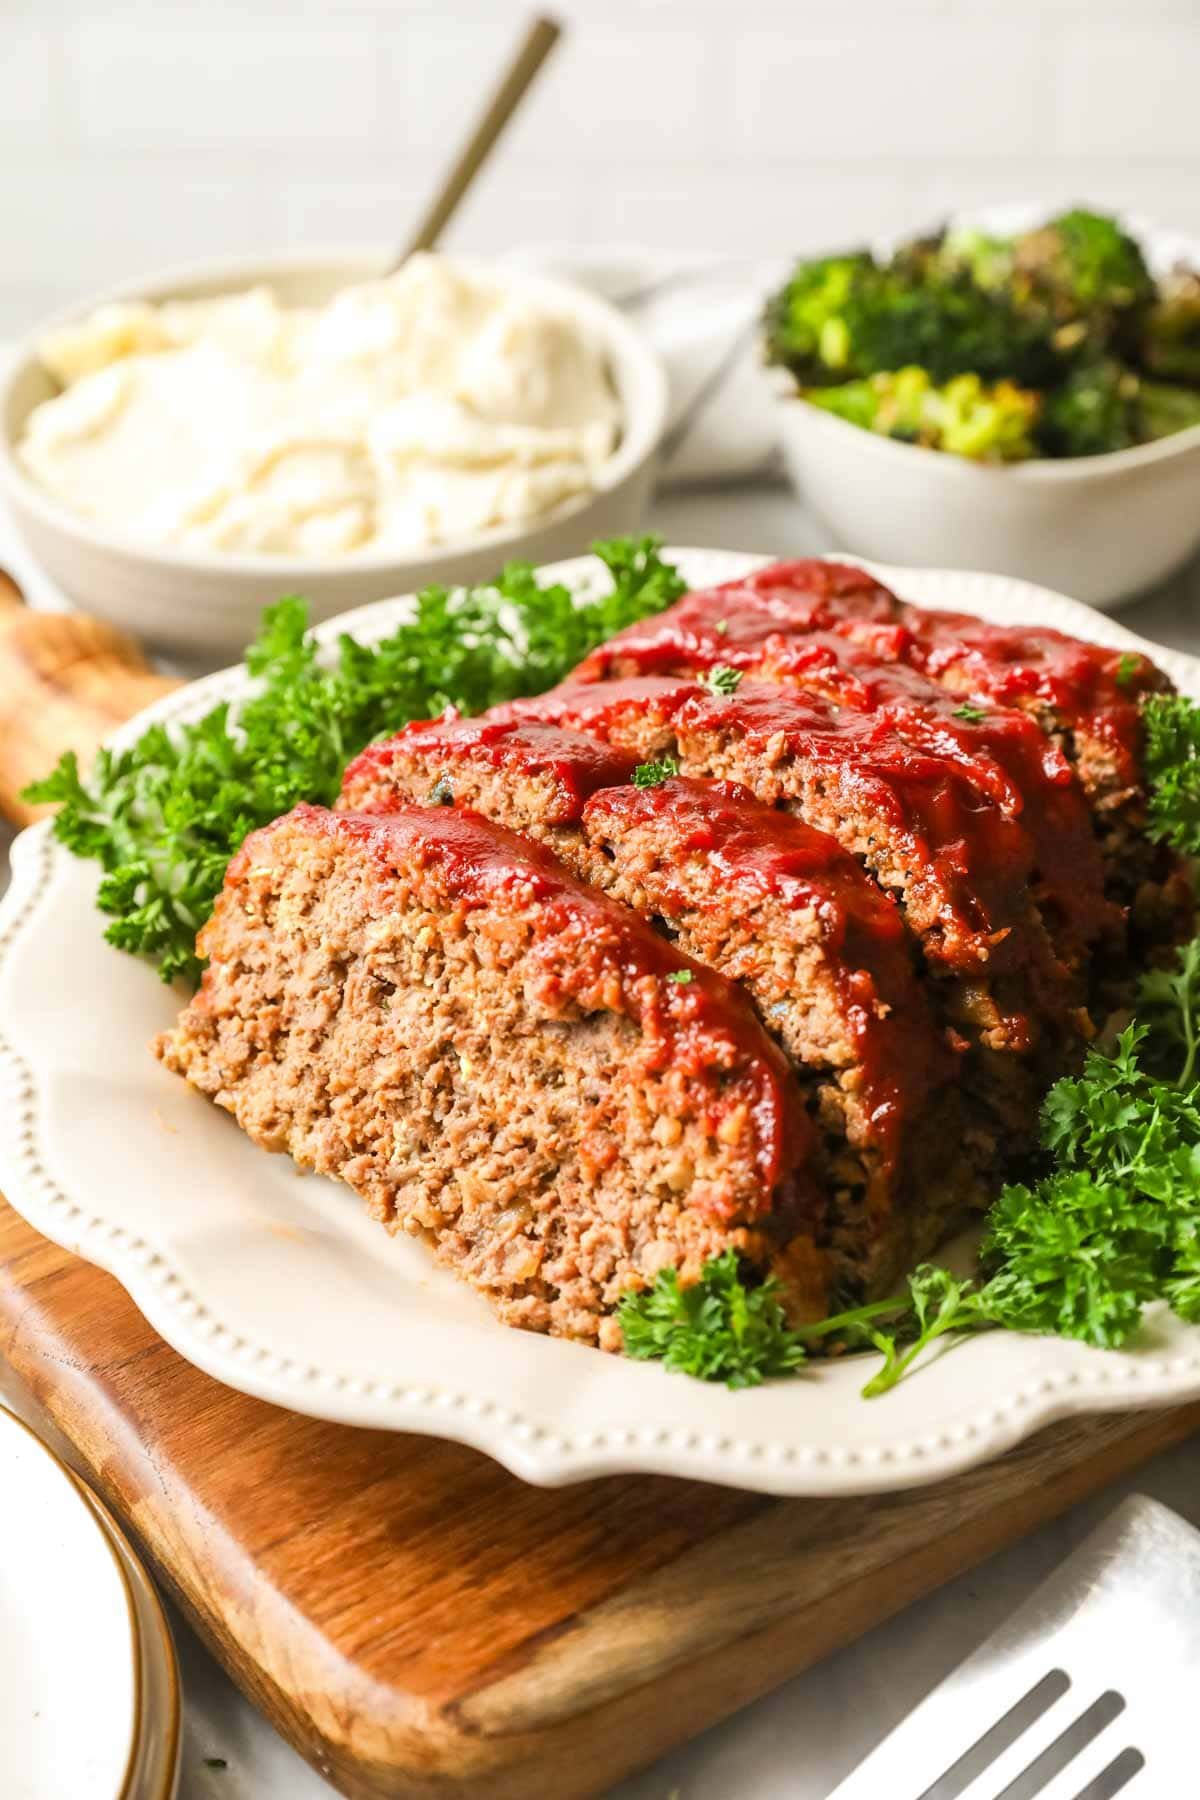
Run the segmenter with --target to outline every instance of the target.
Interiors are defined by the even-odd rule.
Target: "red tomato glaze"
[[[816,916],[824,955],[855,1045],[864,1085],[860,1095],[869,1112],[873,1139],[889,1163],[899,1152],[898,1137],[904,1117],[914,1117],[933,1086],[950,1078],[956,1060],[934,1026],[926,994],[917,983],[911,961],[909,935],[897,906],[834,838],[791,815],[763,805],[739,784],[677,777],[646,790],[627,786],[602,790],[586,804],[583,825],[612,840],[650,824],[662,839],[663,859],[649,893],[669,916],[686,912],[689,902],[683,885],[672,886],[671,870],[695,856],[703,857],[722,906],[752,906],[765,900]]]
[[[746,996],[732,983],[680,953],[634,913],[573,878],[548,849],[471,812],[410,806],[383,813],[338,813],[303,804],[282,819],[251,834],[229,866],[225,888],[236,888],[257,866],[270,863],[272,835],[291,828],[340,840],[366,854],[386,884],[398,869],[436,867],[450,900],[466,909],[533,910],[533,963],[542,966],[537,998],[553,1013],[604,991],[605,1003],[635,1019],[640,1029],[642,1066],[649,1072],[676,1070],[712,1090],[706,1127],[713,1135],[741,1107],[747,1108],[755,1132],[755,1158],[763,1191],[759,1213],[768,1213],[776,1189],[794,1205],[798,1174],[812,1152],[812,1130],[787,1060],[765,1032]],[[719,1083],[709,1079],[713,1070],[723,1071]]]

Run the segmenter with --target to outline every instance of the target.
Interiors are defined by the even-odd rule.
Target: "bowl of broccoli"
[[[775,389],[781,445],[794,480],[845,547],[880,560],[978,568],[1021,576],[1108,607],[1162,579],[1200,547],[1200,243],[1080,207],[1049,217],[1014,207],[877,250],[862,250],[802,260],[765,305],[763,346]]]

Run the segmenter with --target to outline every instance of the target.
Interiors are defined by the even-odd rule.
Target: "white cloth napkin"
[[[775,438],[770,390],[760,364],[757,325],[765,297],[784,279],[787,267],[630,247],[585,251],[547,244],[515,250],[507,259],[524,268],[578,283],[615,304],[644,332],[664,361],[670,386],[671,407],[663,485],[745,480],[769,471],[774,458]]]

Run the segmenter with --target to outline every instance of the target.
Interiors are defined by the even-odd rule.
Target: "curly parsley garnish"
[[[1180,695],[1154,695],[1143,706],[1145,741],[1144,764],[1150,789],[1147,834],[1188,856],[1200,856],[1200,705]]]
[[[708,1264],[700,1277],[706,1304],[691,1304],[672,1271],[647,1293],[626,1296],[618,1313],[630,1355],[662,1354],[670,1367],[741,1386],[800,1366],[807,1346],[823,1337],[843,1350],[875,1349],[885,1362],[862,1390],[867,1398],[886,1392],[941,1337],[995,1327],[1070,1337],[1098,1347],[1119,1348],[1136,1334],[1146,1304],[1163,1299],[1187,1322],[1200,1321],[1200,938],[1180,950],[1175,970],[1152,972],[1140,985],[1137,1022],[1122,1032],[1111,1054],[1090,1051],[1082,1074],[1056,1082],[1042,1108],[1041,1132],[1048,1170],[1034,1185],[1008,1184],[989,1213],[979,1279],[961,1279],[932,1264],[918,1267],[902,1294],[796,1329],[787,1327],[776,1284],[746,1289],[747,1305],[761,1295],[752,1316],[771,1325],[737,1337],[736,1356],[730,1346],[731,1321],[743,1317],[732,1289],[741,1282],[730,1252]],[[703,1285],[720,1264],[720,1279]],[[755,1377],[751,1358],[763,1356]]]
[[[735,1251],[729,1250],[707,1261],[696,1283],[683,1288],[674,1269],[662,1270],[649,1290],[624,1296],[617,1311],[627,1355],[640,1360],[659,1359],[668,1369],[737,1388],[759,1385],[767,1379],[793,1372],[805,1359],[805,1347],[787,1325],[776,1284],[770,1280],[753,1289],[743,1284]]]
[[[679,771],[677,761],[668,755],[657,761],[637,765],[634,770],[631,779],[634,786],[641,789],[655,787],[678,775]]]
[[[223,702],[195,723],[178,728],[150,727],[129,750],[101,752],[85,778],[71,753],[25,793],[30,801],[60,803],[53,829],[68,848],[103,865],[98,904],[112,919],[105,936],[115,946],[155,958],[165,979],[199,976],[195,934],[210,914],[228,862],[248,832],[304,801],[332,803],[347,762],[372,739],[453,705],[470,714],[507,699],[543,692],[616,631],[668,606],[686,586],[650,537],[594,545],[612,575],[611,592],[580,607],[566,586],[539,587],[532,565],[511,563],[494,583],[463,590],[429,587],[416,598],[414,617],[373,647],[344,636],[324,654],[308,632],[304,602],[292,596],[269,608],[245,661],[259,688],[236,712]]]
[[[875,1349],[885,1360],[863,1390],[870,1397],[894,1386],[938,1338],[994,1327],[1069,1337],[1110,1349],[1130,1342],[1149,1303],[1163,1300],[1186,1321],[1200,1323],[1200,938],[1179,949],[1174,968],[1150,972],[1139,985],[1135,1022],[1122,1031],[1110,1053],[1090,1050],[1081,1075],[1058,1080],[1046,1097],[1040,1118],[1044,1171],[1033,1183],[1007,1183],[988,1215],[978,1277],[964,1280],[928,1263],[915,1270],[902,1294],[804,1327],[788,1327],[773,1283],[749,1290],[773,1325],[758,1378],[800,1366],[807,1345],[824,1338],[841,1350]],[[1181,696],[1152,696],[1144,705],[1150,834],[1185,854],[1200,855],[1200,706]],[[730,1284],[740,1279],[721,1260],[722,1279],[705,1290],[710,1304],[686,1313],[675,1299],[671,1366],[747,1385],[751,1338],[730,1356],[728,1319],[737,1314]],[[661,1323],[669,1300],[656,1289],[622,1302],[620,1321],[645,1346],[654,1340],[643,1328],[647,1310]],[[696,1336],[710,1327],[716,1343],[706,1355]],[[965,703],[959,717],[978,710]]]
[[[714,695],[729,696],[735,693],[743,678],[743,672],[729,665],[719,664],[710,669],[704,677],[704,683]]]
[[[965,702],[953,710],[953,717],[969,723],[977,723],[982,722],[987,718],[986,710],[970,702]]]
[[[1115,680],[1118,687],[1126,688],[1130,686],[1140,673],[1143,660],[1140,656],[1134,653],[1126,652],[1119,659],[1115,673]]]

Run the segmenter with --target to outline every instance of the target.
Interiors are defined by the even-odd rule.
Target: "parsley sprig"
[[[668,1369],[737,1388],[758,1385],[770,1378],[790,1374],[805,1361],[805,1346],[787,1324],[777,1284],[771,1279],[752,1289],[743,1283],[736,1253],[731,1249],[707,1261],[696,1283],[683,1287],[675,1269],[664,1269],[645,1293],[625,1295],[618,1309],[625,1353],[638,1360],[660,1359]]]
[[[639,789],[650,788],[661,784],[678,775],[679,771],[678,764],[675,758],[666,754],[661,760],[640,764],[634,768],[631,778],[632,784]]]
[[[736,1308],[728,1272],[707,1291],[708,1303],[699,1313],[686,1308],[675,1281],[623,1299],[619,1319],[631,1354],[663,1354],[668,1366],[746,1386],[751,1343],[763,1348],[763,1375],[784,1372],[785,1351],[799,1368],[807,1346],[822,1337],[843,1351],[875,1349],[885,1360],[863,1389],[867,1398],[888,1391],[942,1337],[996,1327],[1070,1337],[1103,1348],[1118,1348],[1134,1337],[1147,1304],[1161,1299],[1188,1322],[1200,1321],[1200,938],[1180,949],[1174,970],[1152,972],[1140,985],[1137,1022],[1122,1031],[1111,1053],[1089,1052],[1082,1075],[1061,1079],[1050,1091],[1042,1109],[1041,1136],[1048,1170],[1034,1185],[1007,1184],[989,1214],[978,1278],[964,1279],[928,1263],[915,1270],[904,1293],[794,1330],[788,1327],[774,1282],[749,1291],[767,1296],[754,1314],[763,1327],[752,1340],[733,1331]],[[646,1326],[653,1319],[661,1351]]]
[[[237,711],[222,702],[197,722],[175,729],[152,726],[128,750],[101,752],[86,778],[68,753],[53,773],[27,790],[27,800],[59,804],[54,832],[76,854],[98,861],[105,872],[97,903],[111,918],[107,941],[156,960],[165,979],[199,977],[195,935],[211,912],[226,866],[248,831],[279,816],[300,801],[333,802],[347,761],[374,738],[452,705],[468,713],[551,686],[597,645],[625,626],[666,607],[685,590],[677,571],[661,559],[656,538],[595,544],[612,578],[610,592],[581,606],[564,585],[540,587],[532,565],[511,563],[493,583],[465,590],[429,587],[417,597],[412,618],[373,647],[344,635],[324,654],[308,631],[304,602],[289,596],[269,609],[245,663],[259,686]]]
[[[1200,856],[1200,705],[1181,695],[1153,695],[1144,703],[1143,714],[1145,730],[1144,764],[1150,789],[1147,830],[1152,839],[1166,843],[1185,856]]]
[[[715,695],[727,697],[735,693],[743,678],[743,672],[731,665],[717,664],[708,670],[703,679],[704,685]]]

